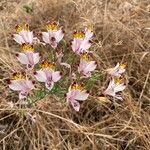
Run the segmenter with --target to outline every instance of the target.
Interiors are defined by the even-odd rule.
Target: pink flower
[[[46,62],[46,61],[41,64],[42,69],[39,69],[41,70],[35,72],[34,74],[36,78],[39,82],[44,82],[47,89],[50,90],[53,88],[55,82],[59,81],[61,79],[61,75],[60,71],[55,71],[55,65],[54,63]]]
[[[90,41],[91,37],[90,39],[91,35],[88,33],[83,31],[81,32],[74,32],[74,38],[72,42],[71,43],[72,50],[77,54],[80,55],[81,53],[88,52],[90,47],[91,47],[92,43],[91,45],[91,39]]]
[[[112,75],[113,76],[120,77],[122,73],[123,74],[126,70],[125,67],[126,69],[126,64],[121,64],[117,63],[117,64],[114,68],[110,68],[106,70],[108,74]]]
[[[46,26],[47,30],[47,32],[42,32],[42,37],[44,42],[51,45],[53,49],[54,48],[55,49],[60,41],[63,39],[64,35],[64,30],[63,32],[62,27],[59,26],[59,23],[53,22],[51,23],[50,23]]]
[[[86,39],[87,39],[91,40],[94,34],[93,31],[93,27],[86,27],[85,30],[85,35]]]
[[[120,100],[124,99],[121,97],[122,96],[117,94],[117,93],[123,91],[126,87],[125,83],[121,81],[123,80],[122,79],[118,79],[116,80],[112,79],[109,83],[108,87],[107,88],[104,92],[104,95],[108,95],[116,98]]]
[[[13,38],[17,43],[22,44],[24,43],[29,44],[33,44],[33,40],[34,40],[33,36],[33,32],[30,31],[29,28],[28,24],[23,25],[25,26],[21,26],[17,25],[16,28],[16,30],[18,34],[13,34]]]
[[[34,89],[34,83],[26,78],[25,74],[23,73],[14,73],[12,78],[9,82],[9,88],[15,91],[19,91],[20,92],[19,95],[19,99],[23,99],[27,97],[28,93],[33,89]]]
[[[76,111],[79,111],[80,107],[80,103],[77,101],[83,101],[87,99],[89,95],[86,91],[84,86],[82,84],[80,85],[75,83],[71,85],[67,94],[67,100],[73,107]]]
[[[29,70],[33,69],[34,65],[38,63],[40,59],[40,54],[39,53],[35,53],[34,50],[33,46],[32,45],[24,44],[22,45],[23,51],[24,52],[18,53],[17,52],[16,56],[19,62],[26,65]]]
[[[90,61],[90,57],[88,53],[85,53],[81,55],[79,67],[78,68],[78,72],[81,73],[87,77],[91,77],[91,72],[95,70],[97,65],[95,61]]]

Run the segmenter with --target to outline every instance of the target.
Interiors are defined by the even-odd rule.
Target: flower
[[[50,22],[52,23],[48,23],[46,27],[47,28],[47,32],[42,32],[42,37],[44,42],[51,45],[53,49],[54,48],[55,49],[60,41],[63,39],[64,35],[64,30],[63,32],[62,27],[59,26],[59,23],[55,22]]]
[[[29,44],[33,44],[33,40],[34,40],[33,36],[33,32],[29,30],[29,25],[27,24],[23,25],[25,26],[21,26],[17,25],[16,28],[17,34],[13,34],[13,38],[17,43],[22,44],[24,43]]]
[[[51,90],[53,87],[55,82],[59,81],[60,80],[62,75],[61,75],[60,71],[55,71],[55,69],[56,67],[54,63],[49,63],[51,62],[44,61],[41,65],[41,69],[38,71],[34,72],[34,74],[36,78],[39,82],[45,82],[45,85],[48,90]]]
[[[89,47],[90,49],[92,43],[91,42],[91,33],[90,35],[89,31],[84,32],[86,31],[80,31],[76,32],[78,31],[74,32],[74,38],[72,42],[71,43],[71,47],[74,52],[79,55],[82,53],[90,51],[89,50]]]
[[[78,69],[78,72],[81,73],[87,77],[90,77],[91,76],[91,72],[95,70],[97,65],[95,61],[90,61],[90,57],[88,53],[84,53],[81,55],[80,62]]]
[[[121,97],[122,96],[117,94],[117,93],[123,91],[126,87],[126,86],[122,79],[115,79],[117,80],[113,79],[109,82],[109,84],[107,88],[104,92],[104,95],[108,95],[116,98],[120,100],[124,99]]]
[[[28,93],[33,89],[34,89],[34,82],[33,82],[30,80],[28,80],[25,74],[26,73],[21,73],[17,72],[15,73],[14,73],[12,78],[11,79],[8,84],[9,84],[9,88],[15,91],[20,91],[19,95],[19,99],[23,99],[27,97]]]
[[[122,73],[123,74],[126,70],[125,67],[126,69],[126,64],[121,64],[117,63],[117,64],[114,68],[110,68],[106,70],[108,74],[112,75],[113,76],[120,77]]]
[[[16,56],[19,62],[20,60],[20,63],[25,64],[29,70],[33,69],[34,65],[38,63],[40,59],[40,54],[39,53],[35,53],[34,50],[33,46],[28,44],[22,44],[22,46],[23,52],[19,53],[16,54]]]
[[[93,27],[91,26],[87,27],[85,29],[85,35],[86,39],[87,39],[91,40],[93,36]]]
[[[73,107],[76,111],[79,111],[80,107],[80,103],[77,101],[83,101],[87,99],[89,95],[89,93],[87,93],[86,89],[85,91],[85,86],[82,84],[73,83],[69,88],[67,95],[67,100]]]

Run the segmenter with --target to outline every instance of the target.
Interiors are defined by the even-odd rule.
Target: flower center
[[[118,85],[124,83],[124,79],[122,78],[118,78],[115,80],[115,84]]]
[[[84,84],[80,84],[74,83],[71,85],[71,90],[78,90],[82,91],[86,89],[85,88]]]
[[[125,63],[123,64],[121,64],[120,67],[121,69],[125,69],[127,66],[127,64]]]
[[[90,61],[90,57],[88,53],[84,53],[81,55],[81,59],[86,61]]]
[[[57,30],[55,31],[59,30],[59,27],[57,23],[55,22],[51,22],[53,23],[48,23],[50,24],[46,25],[46,29],[49,30],[53,30],[51,31]]]
[[[84,39],[85,37],[85,33],[82,31],[78,31],[80,32],[75,32],[74,34],[74,38],[80,39]]]
[[[42,69],[44,69],[55,70],[56,66],[55,63],[52,63],[45,61],[40,65]]]
[[[26,24],[22,26],[18,25],[16,27],[16,32],[19,33],[23,31],[29,31],[29,26],[30,25]]]
[[[22,50],[25,52],[34,52],[34,50],[33,45],[26,44],[22,44]]]
[[[13,74],[12,79],[13,80],[22,80],[26,79],[26,77],[25,73],[23,73],[17,72]]]

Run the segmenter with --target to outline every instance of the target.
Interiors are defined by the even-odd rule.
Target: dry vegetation
[[[149,0],[86,0],[0,0],[0,94],[1,98],[0,103],[0,149],[3,150],[93,150],[150,150],[150,39],[150,5]],[[93,24],[95,31],[95,43],[91,49],[95,51],[94,58],[98,63],[98,67],[96,73],[100,75],[98,80],[92,82],[90,94],[92,95],[83,105],[79,113],[75,112],[71,107],[66,104],[65,100],[58,95],[51,95],[47,96],[33,106],[29,107],[17,105],[13,107],[11,102],[16,102],[18,98],[15,93],[8,89],[5,79],[9,77],[13,70],[21,70],[22,66],[16,61],[14,54],[19,48],[17,44],[12,40],[11,36],[14,31],[15,24],[28,22],[33,30],[37,32],[44,29],[44,24],[51,19],[60,21],[66,32],[65,39],[69,41],[71,38],[73,30],[82,28],[87,25]],[[100,99],[94,98],[101,94],[101,90],[106,85],[105,78],[105,74],[103,70],[116,64],[117,61],[127,62],[128,66],[126,77],[128,82],[128,86],[124,93],[125,100],[120,103],[116,102],[106,103],[102,103]]]

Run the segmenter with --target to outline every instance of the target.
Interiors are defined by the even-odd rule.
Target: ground
[[[150,95],[150,4],[148,0],[73,0],[1,0],[0,4],[0,94],[1,98],[0,103],[0,149],[7,150],[93,150],[149,150],[150,148]],[[63,61],[73,62],[76,56],[71,52],[69,41],[71,40],[73,31],[82,29],[86,26],[93,25],[94,29],[94,36],[92,50],[95,61],[97,61],[98,66],[92,78],[87,82],[90,93],[89,99],[81,104],[81,110],[76,113],[66,101],[65,97],[59,89],[48,95],[43,97],[33,105],[14,105],[18,100],[18,95],[9,89],[6,80],[15,71],[25,69],[16,59],[15,54],[21,48],[12,40],[12,35],[15,31],[15,26],[18,24],[28,23],[35,32],[39,36],[40,31],[44,31],[45,25],[48,20],[54,20],[59,21],[64,28],[65,32],[65,40],[68,44],[64,45],[61,43],[57,51],[65,47],[66,51]],[[105,69],[113,66],[118,62],[127,62],[127,71],[125,75],[127,87],[123,93],[124,99],[122,102],[114,101],[109,96],[109,101],[102,101],[101,97],[101,92],[107,85]],[[43,58],[47,57],[48,47],[36,47],[40,51]],[[69,77],[65,75],[65,79],[60,84],[61,88],[66,88],[70,83]],[[78,65],[74,62],[74,68]],[[64,67],[62,71],[67,71]]]

